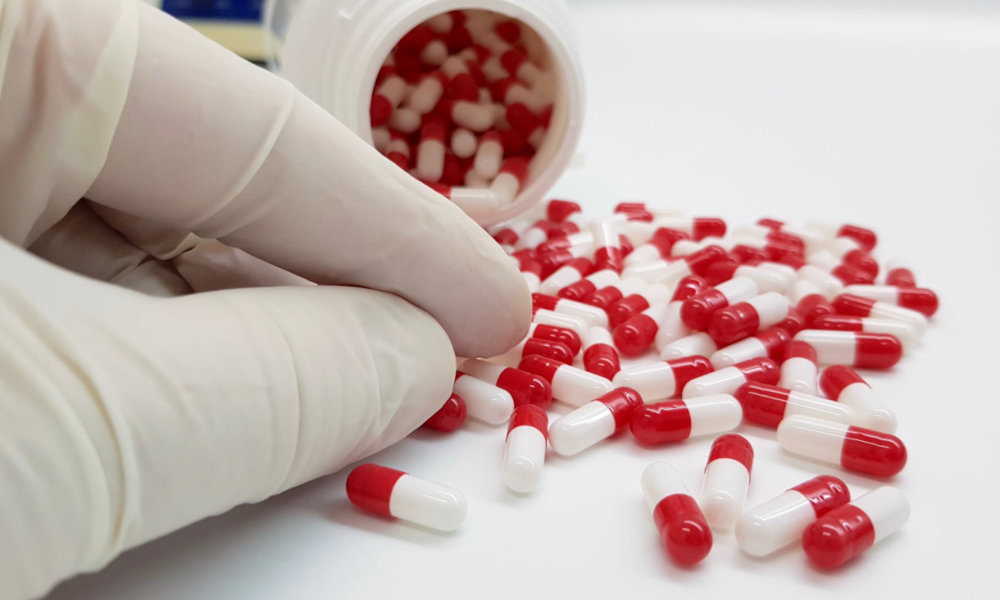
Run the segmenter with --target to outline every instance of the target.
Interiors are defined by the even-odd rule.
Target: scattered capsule
[[[659,329],[659,323],[665,319],[669,303],[657,303],[647,308],[638,314],[615,326],[612,332],[614,344],[621,354],[625,356],[637,356],[647,349],[654,341]]]
[[[735,534],[739,546],[742,551],[753,556],[762,557],[773,553],[801,539],[806,528],[817,519],[850,501],[850,493],[845,483],[835,476],[820,475],[791,488],[779,495],[745,512],[736,523]]]
[[[910,349],[917,343],[917,333],[913,326],[903,321],[832,314],[816,318],[810,325],[812,329],[849,331],[890,334],[897,338],[905,351]]]
[[[841,225],[815,221],[811,221],[806,223],[806,227],[817,231],[830,238],[843,237],[849,238],[858,244],[861,249],[867,252],[871,251],[875,246],[877,242],[877,237],[874,231],[870,229],[850,224],[843,224]]]
[[[456,394],[452,393],[441,407],[423,423],[422,427],[445,432],[451,432],[457,430],[464,422],[467,415],[467,409],[464,400]]]
[[[665,462],[654,462],[643,471],[640,482],[644,497],[653,517],[662,542],[671,558],[676,562],[683,565],[693,565],[705,558],[711,549],[712,543],[711,531],[702,512],[697,503],[688,491],[675,467]]]
[[[617,273],[621,273],[624,266],[620,239],[614,222],[609,220],[597,220],[590,226],[594,237],[594,258],[595,268],[611,270]]]
[[[885,284],[900,287],[909,288],[913,288],[917,286],[915,275],[912,270],[898,259],[891,259],[886,263],[885,276]]]
[[[897,427],[897,420],[895,414],[878,399],[867,382],[851,368],[843,365],[836,365],[825,368],[819,380],[820,386],[826,396],[837,401],[854,408],[863,415],[863,420],[857,424],[879,431],[894,433]]]
[[[728,346],[723,347],[710,356],[710,361],[717,369],[760,357],[766,357],[776,361],[781,360],[784,354],[784,349],[791,337],[782,327],[772,327]]]
[[[906,464],[907,456],[906,448],[900,439],[891,434],[831,421],[799,416],[792,416],[783,420],[777,427],[777,439],[780,446],[786,451],[827,463],[840,465],[844,469],[880,477],[890,477],[900,472]]]
[[[559,297],[582,302],[586,302],[588,298],[599,290],[611,286],[615,286],[620,283],[620,279],[618,275],[614,270],[608,269],[604,269],[592,272],[581,279],[567,284],[555,293]]]
[[[673,360],[650,362],[633,366],[620,370],[613,378],[614,385],[628,387],[636,390],[647,403],[680,395],[688,381],[713,371],[710,362],[704,356],[692,356]]]
[[[711,316],[707,331],[718,344],[724,346],[738,341],[779,323],[789,314],[789,302],[787,298],[776,292],[767,292],[743,302],[718,310]]]
[[[542,281],[539,291],[542,294],[553,297],[561,290],[565,287],[579,281],[593,271],[594,264],[591,260],[585,257],[579,257],[571,260],[562,265]]]
[[[533,310],[545,309],[578,317],[590,326],[608,327],[608,316],[604,311],[594,306],[571,300],[536,292],[532,297]]]
[[[683,232],[690,236],[695,240],[700,240],[706,237],[721,237],[725,235],[726,231],[726,224],[723,219],[712,217],[662,217],[656,220],[656,224],[661,227],[672,229]]]
[[[800,280],[795,283],[791,300],[804,319],[807,325],[811,324],[819,317],[835,314],[835,310],[826,297],[815,283],[807,280]]]
[[[908,500],[899,489],[888,486],[882,486],[824,515],[808,526],[803,534],[802,545],[807,556],[814,565],[826,569],[834,569],[860,555],[871,546],[900,529],[909,518],[910,509]]]
[[[785,349],[785,355],[781,367],[781,371],[778,386],[791,390],[813,395],[817,395],[817,380],[818,372],[816,351],[810,344],[797,340],[788,343]]]
[[[508,429],[502,465],[503,482],[513,491],[521,493],[529,493],[536,489],[541,478],[547,445],[548,418],[545,411],[536,405],[526,404],[514,410]]]
[[[346,489],[349,500],[357,507],[381,515],[396,518],[441,531],[453,531],[461,525],[467,513],[467,503],[463,495],[457,490],[410,475],[402,471],[371,463],[365,463],[353,469],[346,479]]]
[[[499,171],[490,184],[490,190],[508,204],[512,203],[527,179],[529,167],[528,161],[519,156],[503,159]]]
[[[665,228],[657,228],[650,239],[636,248],[624,261],[625,265],[630,266],[637,265],[657,260],[666,260],[670,258],[673,246],[682,239],[689,239],[689,235],[676,230]]]
[[[684,387],[682,397],[687,398],[717,394],[734,394],[743,384],[753,381],[769,384],[778,382],[779,368],[772,359],[760,357],[718,369],[700,376],[688,382]]]
[[[927,319],[923,314],[907,308],[884,302],[849,294],[842,294],[835,297],[832,303],[838,314],[865,317],[902,321],[911,325],[917,333],[918,337],[923,335],[927,326]]]
[[[626,387],[618,387],[607,393],[600,396],[556,420],[549,429],[549,439],[554,451],[563,456],[574,455],[622,430],[628,423],[635,409],[643,403],[638,392]]]
[[[516,407],[526,404],[534,404],[544,409],[550,405],[552,400],[552,390],[548,381],[537,375],[518,369],[504,366],[480,359],[469,359],[461,364],[461,371],[476,378],[496,386],[508,392],[511,396]]]
[[[754,452],[748,440],[737,434],[726,434],[718,438],[713,442],[704,475],[700,503],[708,524],[713,530],[726,531],[732,529],[742,510],[748,490]]]
[[[773,263],[762,263],[756,266],[744,264],[728,260],[719,260],[708,266],[705,272],[705,278],[711,285],[718,285],[726,281],[739,277],[745,277],[754,281],[758,289],[756,293],[773,292],[785,293],[795,282],[795,271],[788,272],[774,268]]]
[[[556,326],[569,329],[574,331],[582,340],[590,326],[584,320],[579,317],[546,309],[536,309],[532,316],[532,322],[540,324],[544,324]]]
[[[621,370],[620,361],[617,351],[613,345],[611,335],[606,329],[599,327],[593,327],[588,331],[586,347],[583,356],[583,364],[585,370],[610,380]]]
[[[710,356],[719,348],[712,338],[706,332],[696,332],[674,341],[664,347],[659,352],[660,359],[669,360],[692,356]]]
[[[710,317],[717,311],[728,306],[751,299],[759,294],[759,289],[755,281],[747,277],[736,277],[715,286],[702,291],[684,301],[681,310],[681,316],[686,326],[697,331],[705,331],[708,326]]]
[[[849,424],[860,422],[861,418],[853,408],[831,400],[762,383],[750,382],[738,389],[735,396],[742,406],[744,420],[772,428],[778,427],[783,420],[794,415],[801,415]]]
[[[574,406],[582,406],[595,399],[609,392],[615,387],[612,382],[600,376],[572,366],[544,357],[536,355],[531,355],[523,358],[520,362],[518,368],[540,376],[551,384],[552,398]]]
[[[506,423],[514,410],[514,402],[510,393],[501,388],[463,372],[458,371],[453,386],[453,393],[458,395],[466,402],[467,416],[493,425]]]
[[[721,433],[733,430],[741,423],[743,413],[740,404],[733,396],[724,394],[715,394],[683,399],[677,399],[651,404],[646,404],[636,410],[629,425],[631,433],[640,444],[652,446],[684,440],[689,438]]]
[[[892,304],[919,312],[927,317],[931,316],[937,311],[939,303],[936,293],[932,290],[926,288],[906,287],[900,287],[892,285],[850,285],[845,287],[842,293],[858,296]]]
[[[826,365],[841,364],[862,368],[887,369],[896,364],[902,357],[902,345],[895,336],[888,334],[830,330],[808,329],[797,333],[792,339],[808,343],[815,349],[818,364]]]

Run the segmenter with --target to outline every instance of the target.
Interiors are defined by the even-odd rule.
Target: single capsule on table
[[[365,510],[386,516],[396,518],[441,531],[453,531],[461,525],[467,513],[467,503],[463,495],[457,490],[410,475],[402,471],[371,463],[365,463],[353,469],[346,479],[346,488],[349,500],[356,506]]]
[[[702,356],[694,356],[666,361],[658,361],[634,366],[621,370],[614,376],[613,383],[617,386],[624,386],[637,390],[645,402],[649,402],[680,395],[688,381],[713,371],[709,360]]]
[[[710,356],[710,361],[714,367],[718,369],[746,361],[754,358],[765,357],[779,362],[784,354],[784,349],[790,338],[789,333],[782,328],[775,326],[760,332],[754,335],[719,349]]]
[[[815,349],[818,365],[842,364],[861,368],[886,369],[896,364],[902,358],[902,344],[895,336],[887,334],[829,330],[807,329],[797,333],[792,339],[810,344]]]
[[[704,474],[700,505],[711,528],[720,531],[727,531],[733,527],[742,510],[748,490],[753,459],[753,450],[746,438],[737,434],[726,434],[718,438],[713,442]]]
[[[902,440],[891,434],[842,423],[800,416],[792,416],[783,420],[777,427],[777,438],[779,445],[786,451],[827,463],[839,465],[844,469],[881,477],[890,477],[900,472],[907,462],[907,452]]]
[[[738,544],[742,551],[753,556],[762,557],[773,553],[800,540],[805,529],[818,518],[850,501],[850,493],[845,483],[835,476],[820,475],[791,488],[779,495],[745,512],[736,523],[735,533]]]
[[[922,313],[890,303],[874,300],[851,294],[841,294],[833,299],[832,303],[838,314],[900,321],[911,325],[919,338],[925,333],[927,326],[927,319]]]
[[[836,365],[825,368],[819,381],[821,388],[828,398],[838,401],[854,408],[862,415],[862,421],[856,424],[879,431],[894,433],[897,427],[897,420],[895,414],[878,399],[867,382],[851,368],[843,365]]]
[[[785,419],[793,415],[803,415],[848,424],[860,422],[861,416],[853,408],[834,401],[772,385],[750,382],[738,389],[735,396],[740,403],[746,421],[773,428],[777,427]]]
[[[513,491],[527,493],[535,490],[541,478],[547,445],[548,418],[545,411],[536,405],[526,404],[515,409],[508,428],[502,465],[503,482]]]
[[[634,410],[642,404],[642,399],[636,391],[625,387],[619,387],[603,395],[556,420],[549,429],[549,439],[554,451],[563,456],[571,456],[609,437],[626,426]]]
[[[827,569],[836,568],[861,554],[871,546],[900,529],[909,518],[910,509],[908,500],[899,489],[888,486],[882,486],[824,515],[808,526],[803,535],[802,544],[806,555],[814,565]]]
[[[790,308],[788,299],[777,292],[769,292],[717,311],[711,316],[708,327],[708,332],[717,343],[722,346],[733,343],[754,334],[763,329],[776,325],[786,318]]]
[[[906,288],[890,285],[849,285],[843,290],[844,294],[856,295],[878,301],[889,303],[916,311],[928,317],[932,316],[938,309],[939,302],[936,294],[932,290],[924,288]]]
[[[608,393],[615,387],[612,382],[600,376],[572,366],[544,357],[536,355],[531,355],[523,358],[517,368],[540,376],[550,383],[553,398],[574,406],[582,406],[604,394]]]
[[[712,543],[711,531],[701,510],[695,500],[688,491],[675,467],[665,462],[654,462],[643,471],[640,483],[646,503],[653,514],[654,520],[662,542],[671,558],[681,565],[693,565],[705,558],[711,549]]]
[[[461,364],[460,370],[476,378],[496,386],[508,392],[512,397],[515,407],[527,404],[535,404],[544,409],[550,405],[552,400],[552,391],[549,382],[537,375],[516,368],[503,366],[481,359],[468,359]]]
[[[767,357],[758,357],[704,374],[690,381],[684,387],[682,397],[687,398],[716,394],[724,394],[733,395],[743,384],[753,381],[770,384],[778,383],[779,369],[776,363]]]
[[[778,386],[791,390],[813,395],[817,395],[817,380],[818,372],[816,351],[810,344],[795,339],[786,346],[784,360],[781,364],[781,373]]]
[[[514,409],[514,402],[510,393],[503,389],[462,372],[458,370],[453,386],[453,393],[458,395],[465,401],[468,417],[494,425],[506,423]]]
[[[831,314],[816,318],[809,327],[813,329],[848,331],[889,334],[897,337],[905,353],[913,348],[918,340],[917,331],[907,322],[885,319]]]
[[[593,327],[588,332],[586,346],[582,357],[585,370],[610,380],[621,370],[620,361],[617,350],[615,349],[611,335],[606,329],[599,327]]]
[[[742,410],[738,401],[732,396],[724,394],[716,394],[690,398],[670,400],[658,403],[646,404],[634,411],[629,426],[632,436],[642,445],[656,445],[684,440],[688,438],[721,433],[735,429],[742,421]]]

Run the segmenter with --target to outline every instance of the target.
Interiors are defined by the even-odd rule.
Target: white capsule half
[[[468,417],[490,424],[495,425],[506,423],[512,414],[514,407],[513,399],[509,392],[498,387],[467,374],[463,374],[456,379],[453,385],[453,392],[458,395],[465,401]]]
[[[696,332],[679,339],[669,344],[662,349],[659,354],[661,359],[665,360],[669,360],[691,356],[709,356],[716,351],[718,347],[712,338],[706,332]]]
[[[762,557],[773,553],[800,540],[805,529],[817,518],[812,504],[801,492],[791,489],[745,512],[738,520],[735,527],[735,535],[739,546],[742,551],[753,556]]]
[[[604,403],[592,401],[571,412],[555,421],[549,428],[549,441],[554,451],[563,456],[571,456],[611,436],[615,431],[616,425],[613,413]]]
[[[522,425],[512,429],[508,434],[505,447],[502,465],[502,475],[505,485],[515,492],[524,493],[530,493],[536,489],[541,479],[545,457],[547,442],[545,435],[535,427]]]
[[[467,515],[467,502],[463,495],[457,490],[404,473],[395,483],[389,501],[389,512],[397,518],[442,531],[454,531],[461,525]]]
[[[610,380],[579,368],[568,365],[563,365],[558,368],[552,378],[551,385],[553,398],[573,406],[583,406],[595,399],[611,391],[615,386]]]
[[[736,366],[726,366],[689,381],[685,386],[682,393],[683,399],[714,394],[734,394],[736,390],[747,382],[746,376]]]
[[[792,390],[814,395],[818,393],[817,383],[818,369],[816,364],[806,358],[797,356],[786,359],[781,365],[778,386]]]
[[[720,531],[727,531],[732,529],[742,510],[750,483],[750,475],[743,463],[730,458],[718,458],[709,462],[704,473],[702,491],[699,503],[711,528]]]

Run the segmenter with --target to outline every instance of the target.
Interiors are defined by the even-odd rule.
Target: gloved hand
[[[0,491],[0,598],[37,597],[71,574],[100,568],[123,550],[243,502],[253,502],[337,469],[397,441],[422,423],[448,397],[456,357],[498,354],[517,342],[527,327],[530,299],[516,266],[482,230],[446,200],[406,175],[283,81],[221,49],[165,15],[131,0],[0,0]]]

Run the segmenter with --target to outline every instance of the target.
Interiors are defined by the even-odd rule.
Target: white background
[[[903,530],[833,575],[810,569],[798,547],[763,561],[740,555],[731,536],[719,536],[709,557],[693,570],[674,567],[662,550],[638,486],[639,473],[651,460],[671,460],[695,488],[707,454],[711,438],[653,450],[639,448],[625,435],[568,460],[550,456],[542,489],[531,497],[517,497],[504,489],[497,472],[505,429],[471,424],[451,436],[421,432],[371,459],[461,488],[469,499],[470,513],[462,530],[446,536],[360,513],[347,503],[342,472],[267,501],[209,519],[122,556],[103,572],[67,581],[51,595],[52,600],[136,599],[495,598],[556,596],[569,598],[664,597],[678,593],[736,597],[981,597],[994,595],[997,525],[1000,399],[997,392],[997,238],[1000,194],[1000,3],[899,3],[599,2],[573,3],[588,90],[582,164],[567,172],[553,194],[582,201],[595,216],[622,199],[644,200],[744,224],[766,215],[793,221],[820,218],[870,225],[881,235],[877,255],[908,257],[920,282],[937,290],[943,303],[923,344],[890,372],[868,378],[897,411],[911,459],[906,469],[893,480],[912,500],[912,518]],[[842,476],[856,495],[871,489],[876,481],[782,455],[770,430],[743,426],[757,453],[749,503],[756,504],[822,471]]]

